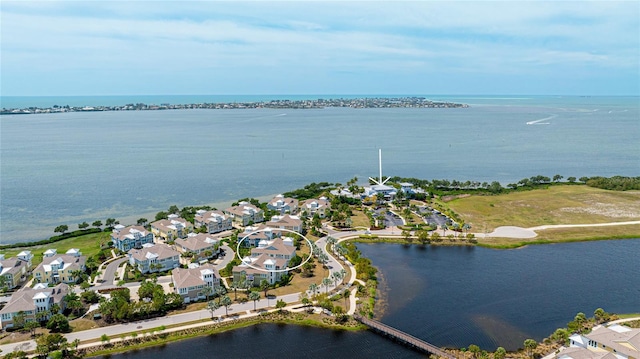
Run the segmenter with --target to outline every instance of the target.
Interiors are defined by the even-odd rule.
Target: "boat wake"
[[[555,118],[559,115],[554,114],[548,117],[532,121],[529,121],[525,123],[528,125],[546,125],[551,124],[548,122],[544,122],[542,121],[547,121],[551,119]]]

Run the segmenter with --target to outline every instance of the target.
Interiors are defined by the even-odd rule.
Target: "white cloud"
[[[275,2],[140,2],[51,2],[41,3],[2,2],[2,50],[3,72],[75,70],[167,72],[176,71],[199,71],[216,68],[247,73],[268,70],[284,75],[296,69],[298,73],[326,72],[344,69],[366,75],[366,71],[427,71],[459,71],[481,73],[527,73],[538,69],[564,71],[567,66],[587,66],[637,72],[640,55],[639,25],[637,2],[549,2],[535,1],[513,2]],[[11,84],[3,80],[3,89],[11,89]]]

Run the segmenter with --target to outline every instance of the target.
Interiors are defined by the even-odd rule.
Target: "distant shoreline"
[[[77,112],[131,111],[165,110],[188,109],[256,109],[260,108],[279,109],[320,109],[328,107],[365,108],[469,108],[467,104],[429,100],[423,97],[399,97],[391,98],[371,97],[349,99],[342,98],[332,99],[300,100],[282,100],[235,102],[223,102],[179,104],[162,103],[158,104],[132,103],[115,106],[82,106],[56,105],[47,107],[2,108],[0,115],[10,115]]]

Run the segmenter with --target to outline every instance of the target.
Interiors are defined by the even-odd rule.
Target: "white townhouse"
[[[226,215],[221,211],[216,210],[208,211],[202,210],[198,210],[194,218],[194,222],[195,228],[199,228],[205,226],[207,230],[207,233],[212,234],[221,232],[233,229],[233,221],[231,216]]]
[[[197,233],[190,233],[185,239],[177,239],[174,243],[175,248],[182,254],[185,253],[192,253],[200,258],[209,259],[216,257],[220,254],[220,238],[209,234],[203,233],[195,234]],[[188,264],[188,262],[184,262],[181,264]],[[182,256],[180,261],[183,261]]]
[[[141,226],[130,226],[126,227],[122,225],[118,224],[114,228],[111,234],[111,238],[112,246],[124,252],[126,252],[133,248],[141,248],[145,244],[154,242],[154,237],[152,233]]]
[[[234,281],[241,281],[243,278],[252,283],[253,286],[259,286],[262,280],[267,280],[270,284],[274,284],[282,279],[284,275],[288,274],[288,266],[291,259],[295,254],[296,249],[291,238],[286,237],[284,238],[277,238],[273,240],[261,240],[257,248],[253,248],[251,252],[251,256],[245,257],[240,265],[233,267],[232,273]]]
[[[29,287],[22,288],[14,293],[7,304],[0,311],[0,329],[6,329],[14,326],[14,317],[21,312],[24,316],[25,321],[48,320],[54,313],[50,312],[54,304],[58,305],[60,309],[60,314],[65,308],[65,303],[63,299],[70,291],[68,284],[61,283],[53,287],[49,287],[46,283],[38,283],[33,288]],[[44,313],[40,315],[37,313]]]
[[[272,200],[267,203],[267,209],[275,211],[281,214],[289,213],[290,214],[296,214],[298,210],[298,206],[299,202],[297,199],[285,197],[281,193],[280,195],[275,196]]]
[[[163,243],[159,243],[157,244],[146,244],[140,249],[132,249],[128,252],[129,264],[143,273],[161,272],[170,270],[179,267],[180,254],[169,246]]]
[[[154,236],[155,240],[173,241],[177,238],[184,238],[193,231],[193,224],[175,214],[170,214],[167,219],[157,221],[150,223],[151,231]]]
[[[244,232],[238,234],[238,242],[242,241],[242,246],[247,247],[257,247],[261,240],[272,240],[282,236],[282,231],[270,227],[263,224],[259,226],[250,226],[245,228]]]
[[[188,269],[177,268],[172,271],[172,280],[174,292],[181,295],[185,303],[206,299],[207,294],[204,290],[205,287],[213,288],[209,296],[220,291],[220,277],[215,267],[208,263],[203,265],[190,264]]]
[[[302,221],[299,216],[294,216],[287,214],[279,216],[273,216],[270,221],[266,222],[266,226],[276,229],[284,229],[294,231],[300,233],[302,232]]]
[[[312,217],[317,214],[321,218],[325,218],[328,210],[329,210],[329,202],[326,197],[322,197],[318,199],[309,199],[303,202],[300,207],[301,214],[304,214],[310,217]]]
[[[34,280],[37,283],[74,283],[78,281],[80,272],[86,271],[86,257],[77,249],[71,248],[64,254],[57,254],[56,249],[49,249],[43,253],[43,261],[33,270]]]
[[[244,201],[235,206],[227,208],[223,211],[226,215],[231,216],[234,223],[240,226],[245,227],[251,224],[260,223],[264,221],[264,211],[250,203]]]
[[[4,254],[0,254],[0,275],[3,279],[4,286],[10,290],[16,287],[21,283],[25,281],[27,277],[31,263],[31,258],[33,257],[29,251],[23,251],[16,257],[7,258],[6,260]],[[25,256],[25,252],[29,252],[28,255]]]

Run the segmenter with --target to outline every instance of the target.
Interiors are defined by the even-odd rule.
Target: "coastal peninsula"
[[[243,207],[242,215],[234,221],[236,233],[221,239],[228,244],[226,251],[252,234],[246,232],[244,227],[250,227],[253,220],[262,222],[264,217],[260,212],[266,213],[273,227],[277,221],[293,218],[285,212],[297,214],[306,219],[305,234],[313,240],[308,253],[313,253],[314,261],[320,265],[316,269],[320,283],[295,284],[297,280],[304,280],[304,267],[291,282],[285,281],[279,286],[259,286],[266,293],[261,300],[260,292],[242,286],[243,280],[236,275],[243,271],[227,261],[215,263],[220,273],[217,277],[226,282],[224,291],[212,292],[204,296],[219,298],[210,301],[190,303],[186,312],[165,316],[152,313],[152,307],[144,302],[145,291],[155,300],[150,302],[162,306],[181,302],[176,298],[183,293],[177,290],[179,284],[172,275],[175,293],[169,289],[164,304],[155,295],[164,282],[160,277],[167,277],[159,267],[141,267],[136,258],[134,248],[131,257],[136,269],[131,273],[137,277],[137,271],[151,272],[146,275],[163,274],[155,281],[150,277],[138,284],[137,294],[140,300],[126,300],[135,306],[117,309],[118,315],[125,313],[127,318],[117,318],[106,303],[115,306],[120,305],[112,300],[100,301],[101,316],[112,316],[111,324],[124,320],[135,325],[121,324],[87,330],[78,329],[65,337],[76,342],[76,347],[87,349],[101,346],[108,350],[117,343],[123,343],[121,349],[144,344],[145,340],[137,339],[140,333],[148,333],[142,337],[159,338],[158,343],[162,343],[169,332],[178,332],[177,340],[182,336],[188,337],[194,333],[195,328],[214,326],[216,330],[224,321],[233,327],[238,319],[246,320],[246,325],[267,321],[326,326],[332,328],[357,328],[358,324],[353,322],[349,317],[357,318],[358,314],[371,316],[376,296],[376,270],[368,259],[362,257],[351,241],[385,241],[388,237],[409,245],[415,241],[423,245],[456,245],[467,246],[488,242],[482,232],[470,233],[472,227],[464,226],[463,219],[470,215],[463,204],[451,205],[455,200],[473,198],[490,199],[492,205],[487,205],[490,209],[499,208],[510,201],[521,201],[519,197],[528,193],[527,203],[538,205],[538,199],[552,192],[556,202],[552,204],[565,209],[564,198],[571,199],[574,204],[576,195],[583,198],[583,203],[589,203],[589,198],[607,199],[609,211],[605,213],[594,213],[593,209],[586,210],[566,209],[561,212],[574,213],[571,217],[561,216],[568,224],[588,218],[580,213],[587,212],[591,219],[590,223],[604,225],[615,223],[616,227],[638,226],[640,221],[622,222],[625,216],[637,217],[626,212],[639,209],[628,204],[639,194],[631,191],[626,195],[618,195],[618,191],[607,192],[590,186],[615,187],[620,183],[628,183],[635,188],[636,179],[619,178],[609,179],[595,178],[585,179],[584,183],[576,183],[571,179],[562,184],[560,175],[552,183],[543,178],[535,184],[528,183],[515,188],[508,194],[491,195],[491,191],[508,192],[505,188],[468,184],[435,182],[426,187],[417,180],[411,182],[392,181],[388,186],[358,186],[356,177],[349,181],[346,186],[323,183],[313,185],[275,197],[265,204],[251,199],[241,200],[236,204]],[[117,234],[124,229],[116,220],[108,219],[109,230],[99,230],[103,223],[94,222],[95,229],[91,240],[84,243],[88,247],[66,252],[70,255],[90,254],[96,243],[101,243],[100,252],[112,258],[99,260],[101,270],[92,271],[90,280],[95,286],[80,285],[83,290],[79,295],[84,301],[85,294],[102,289],[108,290],[112,298],[118,298],[130,289],[114,277],[107,278],[107,267],[114,263],[116,269],[125,257],[118,257],[117,252],[123,255],[126,245]],[[176,247],[185,246],[186,238],[167,238],[168,232],[161,230],[161,226],[168,218],[174,227],[179,226],[177,216],[187,218],[189,222],[213,225],[213,231],[221,228],[215,225],[220,217],[210,208],[186,207],[182,209],[173,206],[166,212],[159,212],[155,222],[148,224],[146,219],[141,218],[137,224],[143,227],[148,225],[158,239],[157,245],[173,242]],[[599,216],[611,214],[611,205],[627,208],[623,217],[617,216],[618,222],[601,222],[595,219]],[[16,350],[20,345],[29,350],[35,348],[33,340],[8,344],[1,349]],[[7,254],[22,251],[15,255],[37,260],[41,259],[24,253],[26,248],[5,248]],[[196,264],[206,259],[186,252],[181,256],[191,264]],[[264,316],[265,311],[273,311],[274,305],[277,311],[281,309],[301,314]],[[234,302],[226,292],[235,294],[236,290],[247,293]],[[78,318],[73,325],[79,328],[93,320]],[[465,186],[478,196],[465,196],[459,192]],[[131,279],[124,268],[117,270],[122,281],[126,277]],[[89,309],[66,307],[72,314]],[[223,211],[222,215],[231,214],[237,206],[233,206]],[[62,224],[56,231],[66,232],[69,228]],[[166,319],[179,325],[169,328],[170,323],[160,322]],[[89,224],[83,223],[78,226],[86,231]],[[45,248],[36,248],[33,253],[38,254]],[[71,242],[84,236],[79,236],[67,239]],[[313,312],[309,318],[302,313],[309,311]],[[104,239],[112,238],[113,243],[107,244]],[[537,221],[529,215],[526,220]],[[48,251],[51,255],[55,256],[55,251]],[[49,246],[58,246],[52,241]],[[203,329],[202,334],[206,334],[208,329]],[[268,291],[276,295],[267,296]],[[205,231],[212,231],[210,225]],[[359,196],[360,192],[368,195]],[[136,291],[131,290],[132,297]],[[582,227],[589,225],[575,225]],[[412,179],[399,179],[405,181]]]
[[[119,106],[82,106],[56,105],[49,107],[4,108],[0,111],[0,115],[34,114],[45,113],[80,112],[113,111],[138,111],[161,110],[204,109],[259,109],[263,108],[272,109],[320,109],[330,107],[365,108],[468,108],[467,104],[429,100],[423,97],[403,97],[385,98],[377,97],[365,98],[345,99],[346,98],[329,99],[301,100],[278,100],[251,102],[203,103],[179,104],[156,104],[132,103]]]

